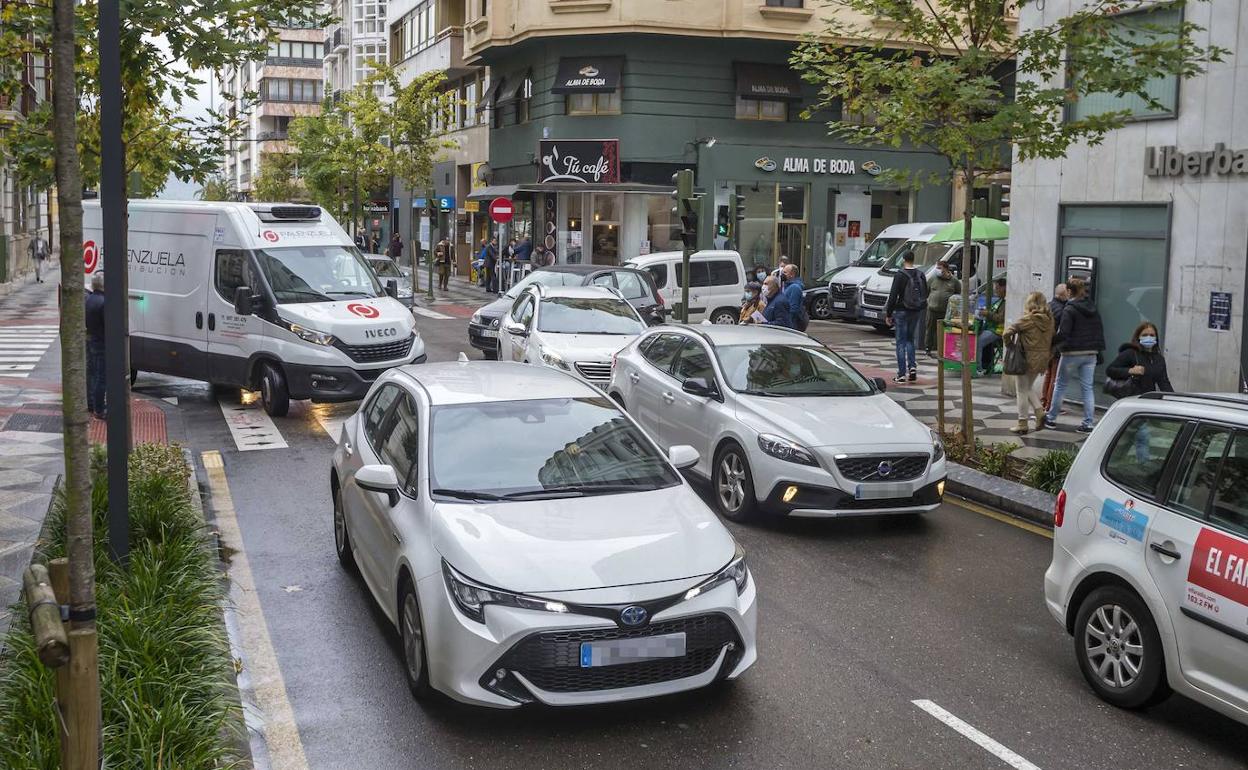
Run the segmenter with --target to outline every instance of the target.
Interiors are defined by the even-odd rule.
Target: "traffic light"
[[[729,196],[729,238],[730,244],[739,249],[739,235],[741,225],[745,218],[745,195],[734,193]]]
[[[1009,221],[1009,184],[992,183],[989,188],[988,209],[988,216],[1004,221]]]
[[[685,169],[675,173],[671,178],[675,188],[673,195],[676,200],[676,212],[682,223],[681,239],[687,251],[697,251],[698,227],[698,200],[694,194],[694,171]]]
[[[726,238],[729,236],[729,215],[728,211],[729,207],[721,205],[717,207],[716,226],[716,236]]]

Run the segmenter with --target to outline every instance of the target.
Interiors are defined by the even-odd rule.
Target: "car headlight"
[[[945,448],[941,436],[935,431],[931,429],[930,434],[932,441],[932,463],[942,460],[945,456]]]
[[[782,460],[817,467],[818,463],[812,452],[801,445],[779,436],[772,434],[761,433],[758,438],[758,444],[761,450],[767,454]]]
[[[484,623],[483,613],[485,605],[494,604],[546,612],[565,613],[569,611],[565,603],[526,596],[484,586],[467,578],[452,568],[447,561],[442,559],[442,568],[445,584],[456,606],[465,616],[479,623]]]
[[[471,316],[470,323],[476,325],[482,325],[482,317],[480,313],[476,312]]]
[[[548,350],[541,350],[540,357],[545,364],[570,371],[570,368],[566,361],[556,352]]]
[[[333,335],[309,328],[282,318],[282,320],[287,329],[300,338],[306,341],[316,344],[326,346],[332,346],[336,340]]]
[[[684,596],[684,600],[690,600],[703,593],[730,581],[735,583],[738,594],[742,593],[748,583],[749,574],[744,551],[740,544],[737,544],[733,559],[723,568],[707,580],[688,590]]]

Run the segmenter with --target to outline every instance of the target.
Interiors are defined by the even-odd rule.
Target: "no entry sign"
[[[497,223],[507,223],[513,220],[514,214],[514,208],[511,200],[499,197],[492,200],[489,206],[489,213],[492,220]]]

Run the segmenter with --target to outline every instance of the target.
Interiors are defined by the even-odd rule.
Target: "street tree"
[[[829,0],[825,33],[801,44],[791,57],[791,65],[819,89],[819,100],[806,114],[827,110],[842,117],[828,123],[830,134],[856,144],[897,148],[921,146],[941,156],[949,163],[945,173],[923,175],[888,169],[881,181],[914,185],[961,181],[964,198],[964,255],[970,255],[975,182],[1009,170],[1011,151],[1015,161],[1061,158],[1073,143],[1097,144],[1130,117],[1125,109],[1075,117],[1068,107],[1094,94],[1133,95],[1154,107],[1161,107],[1148,85],[1165,76],[1191,77],[1228,54],[1225,49],[1196,43],[1201,27],[1184,20],[1161,23],[1167,10],[1185,7],[1187,0],[1090,0],[1063,18],[1018,33],[1003,12],[1009,5],[1026,6],[1034,0]],[[970,366],[962,366],[962,433],[969,441],[973,436],[973,410]],[[962,327],[969,329],[969,280],[962,280]],[[961,360],[969,361],[970,341],[964,331],[961,344]]]
[[[269,152],[261,154],[260,171],[253,180],[252,194],[256,200],[273,202],[296,201],[306,198],[306,193],[297,174],[298,170],[297,155],[289,152]]]
[[[196,194],[197,199],[205,201],[228,201],[235,200],[236,194],[230,181],[223,176],[214,174],[202,182],[201,188]]]

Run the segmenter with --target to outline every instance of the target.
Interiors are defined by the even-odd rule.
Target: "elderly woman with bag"
[[[1051,355],[1051,346],[1054,333],[1054,321],[1043,293],[1033,292],[1026,297],[1023,315],[1006,328],[1002,337],[1007,347],[1004,363],[1004,373],[1015,375],[1018,425],[1010,429],[1012,433],[1023,435],[1029,432],[1029,421],[1034,415],[1037,431],[1043,427],[1045,414],[1041,399],[1034,389],[1038,376],[1047,370]]]

